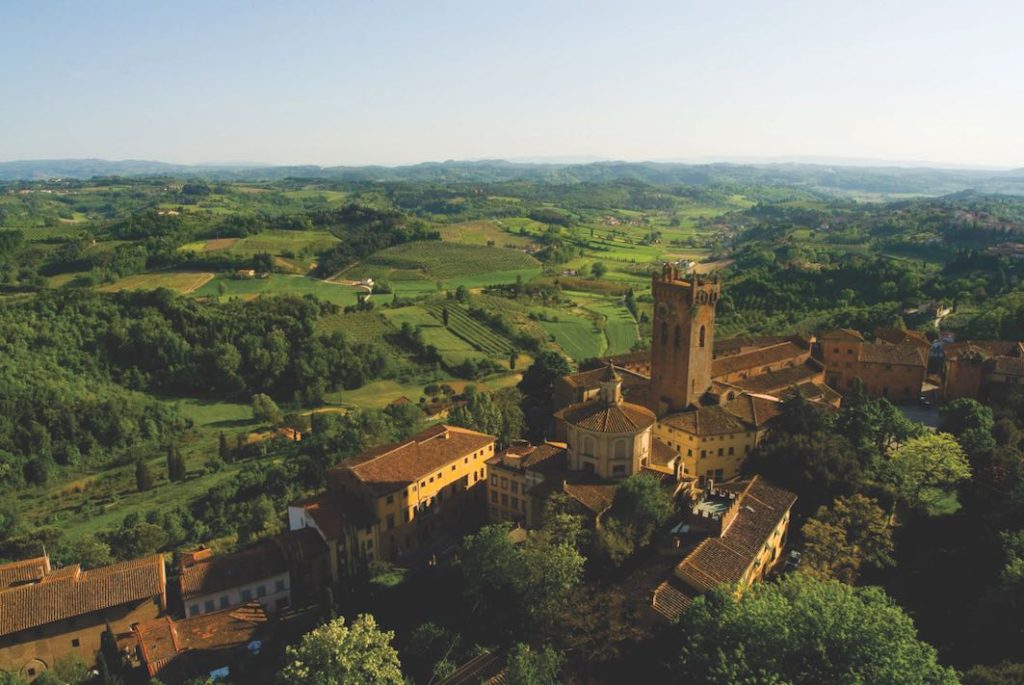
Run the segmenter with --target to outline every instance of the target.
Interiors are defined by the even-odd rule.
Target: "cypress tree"
[[[140,459],[136,462],[135,469],[135,477],[138,491],[143,492],[152,488],[154,484],[153,476],[148,466],[144,460]]]

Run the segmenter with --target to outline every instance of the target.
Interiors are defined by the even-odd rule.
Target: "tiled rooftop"
[[[209,613],[186,619],[174,621],[169,616],[141,623],[134,628],[145,667],[152,677],[170,666],[178,676],[196,675],[229,664],[229,651],[244,648],[257,637],[268,621],[263,608],[257,600],[232,609]],[[189,662],[180,664],[174,663],[178,659]]]
[[[712,361],[712,377],[716,378],[747,369],[755,373],[759,373],[763,367],[783,362],[810,353],[807,349],[791,341],[787,341],[743,353],[717,358]]]
[[[466,455],[486,448],[494,443],[495,437],[463,428],[445,425],[437,425],[420,432],[407,441],[384,446],[365,453],[335,468],[348,470],[379,496],[402,489]]]
[[[44,577],[40,582],[17,586],[0,592],[0,635],[6,635],[42,625],[122,605],[138,603],[156,597],[163,598],[165,591],[165,574],[163,556],[159,554],[82,572],[77,564]]]
[[[214,593],[248,584],[287,572],[288,564],[281,549],[273,542],[267,541],[235,553],[221,556],[213,556],[182,569],[180,577],[182,599]]]
[[[811,380],[823,373],[823,368],[815,359],[807,359],[801,364],[753,376],[749,378],[733,381],[736,386],[748,392],[755,393],[771,393],[781,391],[804,382]]]
[[[725,407],[717,405],[711,405],[672,414],[661,419],[661,423],[693,435],[704,436],[726,434],[742,433],[752,429],[752,425],[748,425],[739,417],[729,411]]]
[[[50,559],[46,556],[33,558],[0,565],[0,590],[6,589],[14,585],[39,580],[50,571]]]
[[[745,486],[739,497],[738,513],[722,536],[704,539],[676,568],[676,576],[697,592],[703,592],[721,584],[737,585],[796,499],[794,494],[755,476]]]
[[[557,412],[555,416],[562,419],[567,423],[589,431],[608,433],[632,433],[639,432],[653,425],[656,420],[655,414],[645,407],[625,402],[609,404],[597,399],[571,405]]]

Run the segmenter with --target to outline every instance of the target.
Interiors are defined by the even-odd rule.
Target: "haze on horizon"
[[[631,160],[691,160],[811,157],[919,161],[945,165],[1023,167],[1024,74],[1024,4],[1010,0],[867,2],[512,2],[364,3],[179,2],[162,4],[101,1],[89,3],[42,1],[4,4],[0,32],[0,159],[86,158],[149,159],[181,163],[243,161],[276,164],[391,165],[443,159],[608,158]]]

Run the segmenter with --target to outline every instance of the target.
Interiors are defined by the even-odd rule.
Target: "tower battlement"
[[[704,275],[695,273],[687,274],[685,278],[676,265],[665,263],[660,273],[653,274],[652,281],[652,294],[657,303],[660,294],[664,299],[681,299],[688,300],[689,304],[715,304],[720,296],[721,288],[720,279],[714,275]]]

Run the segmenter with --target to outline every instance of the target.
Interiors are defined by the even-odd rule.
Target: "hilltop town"
[[[590,633],[580,644],[605,641],[613,663],[658,670],[630,650],[674,631],[693,612],[718,611],[703,596],[739,598],[767,579],[786,577],[855,579],[860,571],[882,570],[892,546],[889,520],[898,512],[905,525],[935,504],[920,487],[941,500],[963,478],[972,440],[990,443],[991,412],[975,400],[1004,402],[1024,380],[1024,342],[975,340],[940,344],[919,331],[880,326],[868,334],[837,327],[808,334],[716,336],[717,309],[730,285],[719,276],[666,263],[651,275],[651,348],[592,360],[573,372],[556,353],[538,354],[519,386],[547,408],[538,440],[492,432],[503,425],[487,395],[472,394],[413,435],[364,450],[325,469],[326,489],[288,503],[286,528],[233,551],[220,553],[204,546],[91,567],[66,562],[58,567],[43,548],[38,555],[0,565],[0,662],[27,680],[41,681],[69,659],[108,678],[134,682],[184,683],[208,677],[260,683],[279,665],[283,648],[339,612],[381,616],[437,614],[468,627],[490,624],[474,655],[456,648],[452,624],[423,623],[437,632],[424,646],[420,628],[407,641],[417,679],[428,673],[438,683],[507,682],[509,669],[520,668],[530,636],[546,636],[559,625]],[[928,459],[946,474],[921,483],[894,467],[871,462]],[[561,663],[567,678],[593,678],[579,665],[536,647],[531,658]],[[285,441],[312,440],[322,424],[282,429]],[[474,603],[467,615],[437,606],[465,593]],[[882,525],[874,540],[856,539],[843,526]],[[800,440],[825,440],[826,433],[841,438],[842,446],[817,444],[807,456]],[[806,531],[816,525],[837,528],[845,541]],[[541,575],[524,588],[513,575],[517,573]],[[447,642],[447,652],[434,664],[431,650]],[[859,520],[839,511],[860,506]],[[602,626],[584,627],[590,611]],[[914,420],[894,409],[895,403],[909,408]],[[541,389],[525,387],[543,375]]]

